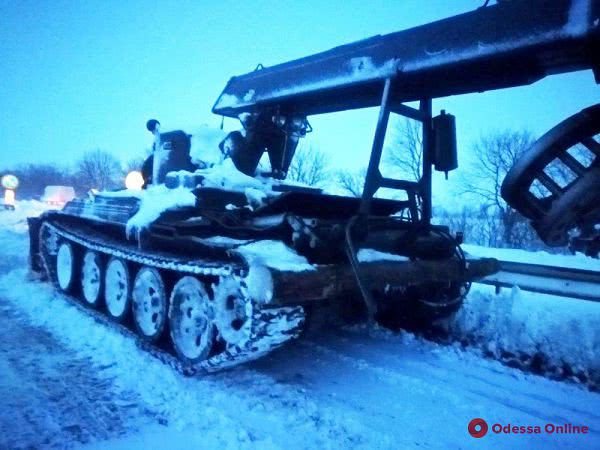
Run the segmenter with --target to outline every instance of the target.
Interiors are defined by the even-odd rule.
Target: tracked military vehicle
[[[378,36],[301,59],[231,78],[212,109],[215,114],[241,120],[241,129],[196,150],[193,136],[183,131],[161,132],[158,121],[149,121],[148,128],[155,136],[154,153],[145,166],[145,191],[104,192],[69,202],[63,209],[30,219],[31,267],[81,303],[132,330],[148,348],[171,349],[188,369],[216,370],[256,358],[299,335],[311,307],[335,299],[342,302],[359,298],[369,320],[395,325],[426,324],[457,311],[472,281],[497,271],[495,259],[468,259],[460,249],[461,237],[451,235],[445,226],[431,224],[431,181],[433,169],[446,172],[457,169],[457,148],[453,115],[432,112],[432,98],[525,85],[555,73],[593,68],[598,81],[600,1],[595,0],[507,1],[433,23],[384,36]],[[511,173],[503,189],[507,200],[526,215],[549,243],[563,244],[583,229],[589,230],[578,242],[585,246],[594,241],[598,212],[599,177],[598,106],[570,120],[586,125],[560,127],[552,139],[540,140],[534,152]],[[284,181],[299,141],[311,130],[309,119],[313,115],[366,107],[380,107],[362,198],[326,194],[321,190]],[[418,182],[383,177],[379,168],[389,115],[399,114],[422,123],[423,156],[422,177]],[[578,175],[571,184],[559,187],[543,169],[555,157],[565,161]],[[596,157],[588,166],[570,157],[567,149],[581,141]],[[377,198],[380,187],[404,192],[403,200]],[[529,192],[535,179],[547,186],[550,194],[540,199]],[[268,170],[259,169],[259,162],[266,153],[271,164]],[[547,218],[558,214],[563,213],[560,225]],[[586,192],[574,201],[572,192]],[[418,108],[405,104],[417,100]]]

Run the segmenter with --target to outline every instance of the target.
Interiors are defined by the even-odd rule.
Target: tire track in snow
[[[0,297],[0,371],[2,375],[0,382],[0,395],[3,404],[0,413],[0,448],[68,448],[97,439],[115,438],[148,422],[145,411],[138,408],[136,396],[127,392],[115,397],[112,382],[97,374],[89,365],[89,361],[79,357],[64,347],[45,330],[28,325],[7,303],[4,299]]]
[[[424,370],[431,371],[430,375],[436,377],[441,381],[448,381],[445,371],[440,368],[444,359],[452,361],[458,358],[466,364],[474,364],[486,368],[485,377],[477,372],[461,371],[457,375],[465,379],[460,381],[472,381],[483,383],[490,388],[497,389],[506,389],[506,385],[493,380],[504,380],[506,374],[511,374],[516,381],[521,379],[536,380],[540,383],[548,382],[548,386],[555,386],[556,381],[537,375],[510,368],[504,365],[499,361],[482,358],[476,349],[465,349],[447,345],[435,343],[406,332],[396,333],[386,330],[357,331],[346,328],[335,335],[333,344],[342,345],[349,340],[352,348],[348,351],[369,356],[373,359],[381,360],[385,359],[400,365],[408,369],[413,369],[420,372]],[[512,383],[510,388],[513,393],[546,403],[556,407],[568,409],[574,413],[590,416],[600,421],[600,415],[595,414],[591,409],[585,410],[569,407],[574,404],[571,397],[560,402],[546,396],[537,395],[520,388],[520,383]],[[435,363],[428,359],[405,358],[397,355],[397,347],[406,345],[407,338],[415,351],[421,351],[438,356],[440,360]],[[568,383],[565,389],[582,396],[588,395],[579,388],[583,385],[573,385]]]
[[[588,393],[574,386],[554,382],[538,376],[522,374],[516,369],[507,368],[494,361],[487,361],[461,350],[445,347],[410,337],[408,344],[413,347],[409,354],[396,355],[398,348],[407,347],[406,339],[393,337],[386,333],[383,342],[379,342],[361,333],[348,333],[341,331],[336,334],[329,334],[326,339],[326,347],[311,341],[304,344],[335,358],[347,361],[357,361],[359,369],[372,371],[383,377],[389,377],[386,381],[408,379],[412,382],[416,379],[429,386],[433,393],[447,392],[459,388],[461,397],[467,395],[473,402],[480,398],[485,398],[511,409],[516,409],[541,420],[563,423],[576,420],[600,423],[600,417],[594,407],[584,408],[584,402],[591,397],[596,399],[595,405],[600,406],[600,396]],[[560,392],[559,400],[541,396],[550,389]],[[537,395],[531,393],[531,383],[546,387]],[[526,385],[528,390],[521,388]]]
[[[591,434],[584,436],[518,436],[520,448],[596,448],[600,443],[600,436],[596,428],[597,412],[600,408],[600,396],[571,385],[523,374],[518,371],[464,352],[417,339],[379,341],[359,334],[349,334],[344,330],[334,330],[319,336],[305,338],[294,345],[290,351],[272,355],[251,364],[254,369],[266,374],[294,379],[308,390],[313,398],[324,397],[335,403],[340,410],[354,409],[362,414],[372,427],[381,429],[392,435],[397,448],[461,448],[471,439],[466,432],[466,426],[473,417],[483,417],[490,423],[515,424],[576,423],[590,426]],[[515,443],[509,437],[498,435],[477,444],[484,448],[505,448]],[[474,372],[481,380],[490,377],[494,383],[477,382],[471,376]],[[530,391],[538,397],[532,401],[526,396]]]

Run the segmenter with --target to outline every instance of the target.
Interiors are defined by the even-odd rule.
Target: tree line
[[[91,189],[104,190],[120,189],[124,187],[124,179],[127,173],[132,170],[139,170],[144,158],[137,158],[129,161],[124,165],[111,153],[98,149],[87,151],[73,165],[66,165],[43,163],[22,164],[13,169],[0,171],[0,176],[9,173],[17,176],[19,180],[18,197],[22,199],[37,198],[42,195],[46,186],[56,185],[73,186],[78,195],[82,195]]]

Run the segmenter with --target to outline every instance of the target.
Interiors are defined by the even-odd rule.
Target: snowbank
[[[500,294],[496,295],[493,287],[474,284],[461,310],[452,318],[442,323],[442,326],[454,336],[476,343],[497,357],[507,353],[517,355],[524,354],[541,358],[544,366],[568,370],[594,378],[599,381],[600,371],[600,304],[593,302],[574,300],[555,296],[525,292],[517,288],[502,290]]]
[[[592,258],[579,253],[575,255],[567,255],[553,254],[543,251],[534,252],[516,249],[510,249],[490,248],[467,244],[460,245],[465,252],[472,256],[481,257],[491,257],[496,258],[502,261],[544,265],[596,271],[600,271],[600,259]]]

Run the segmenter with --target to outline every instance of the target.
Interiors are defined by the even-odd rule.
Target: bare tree
[[[482,214],[492,217],[498,215],[501,230],[491,231],[491,234],[501,234],[503,244],[511,246],[522,246],[526,237],[516,232],[518,224],[527,221],[517,211],[512,208],[502,199],[500,191],[502,183],[507,173],[528,148],[533,144],[534,140],[530,132],[526,131],[505,131],[482,137],[472,146],[472,152],[475,159],[469,172],[462,180],[462,192],[474,195],[481,200]],[[488,225],[492,226],[494,221],[492,220]],[[490,235],[490,242],[494,240]]]
[[[420,180],[422,172],[422,141],[420,124],[407,119],[397,126],[394,133],[394,142],[386,148],[386,161],[389,166],[399,171],[401,175],[411,179]],[[342,170],[335,173],[335,181],[340,187],[353,196],[358,197],[362,195],[367,169],[365,168],[354,172]]]
[[[420,180],[422,173],[422,160],[423,156],[422,133],[421,123],[410,119],[406,119],[397,125],[394,131],[394,139],[392,144],[388,146],[386,153],[386,160],[389,165],[399,170],[402,175],[416,181]]]
[[[366,169],[363,169],[356,172],[344,171],[338,171],[336,174],[336,180],[337,184],[351,195],[355,197],[359,197],[362,196],[362,193],[366,176]]]
[[[311,145],[307,145],[297,149],[289,169],[287,177],[289,180],[296,181],[309,185],[314,186],[322,184],[327,180],[329,173],[329,157],[325,153]]]
[[[122,174],[120,163],[113,154],[97,149],[88,152],[84,154],[77,164],[77,177],[79,186],[87,190],[92,188],[102,190],[114,188],[120,185],[119,180]]]

